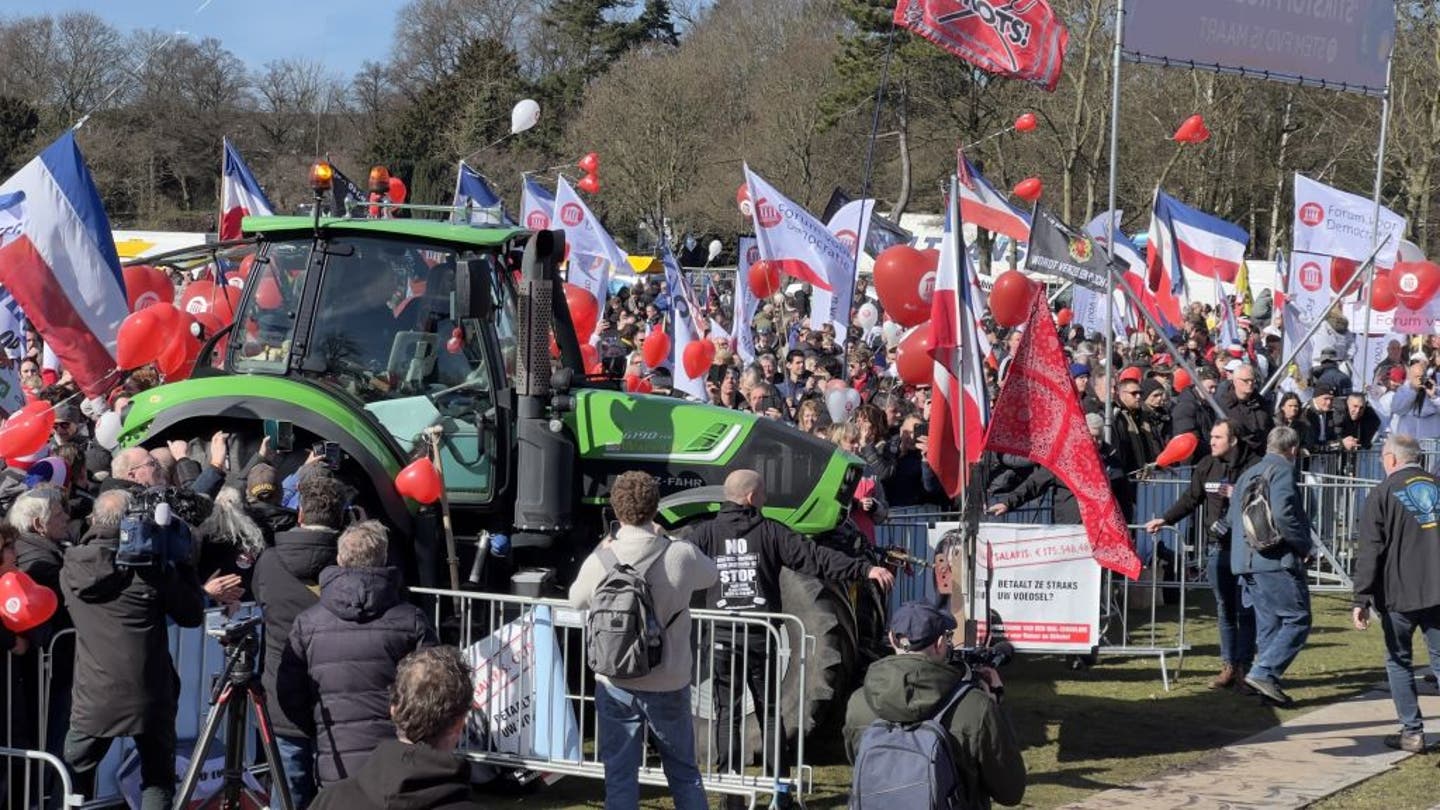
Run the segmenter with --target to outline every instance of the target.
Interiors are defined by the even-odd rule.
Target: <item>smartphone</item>
[[[278,452],[287,453],[293,450],[294,440],[293,422],[267,419],[263,422],[265,435],[269,438],[272,449]]]
[[[913,433],[914,438],[919,439],[928,437],[928,423],[922,422],[914,426]]]
[[[328,468],[332,470],[338,470],[341,460],[341,450],[338,443],[330,441],[324,441],[316,444],[312,448],[312,452],[321,457],[322,463]]]

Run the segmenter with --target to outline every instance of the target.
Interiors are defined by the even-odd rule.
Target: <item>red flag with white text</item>
[[[944,50],[991,73],[1026,80],[1053,91],[1058,83],[1068,42],[1068,31],[1045,0],[899,0],[893,18],[894,22],[933,42]]]
[[[1029,319],[1013,362],[998,395],[985,446],[988,451],[1026,456],[1052,472],[1074,495],[1092,547],[1092,556],[1104,567],[1135,580],[1142,567],[1078,401],[1053,320],[1042,288],[1032,300]]]

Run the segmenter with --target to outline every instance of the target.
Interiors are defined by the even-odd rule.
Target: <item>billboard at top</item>
[[[1125,6],[1124,52],[1133,61],[1210,69],[1302,85],[1322,87],[1379,96],[1385,94],[1387,65],[1394,44],[1396,23],[1393,0],[1128,0]]]

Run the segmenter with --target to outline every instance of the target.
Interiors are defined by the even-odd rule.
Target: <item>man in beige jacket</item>
[[[614,537],[604,541],[619,561],[645,573],[657,619],[664,628],[661,662],[642,677],[620,680],[596,676],[599,754],[605,766],[606,810],[635,810],[640,802],[638,777],[644,739],[642,729],[647,726],[658,747],[676,810],[706,810],[707,802],[696,761],[690,691],[692,666],[691,623],[688,608],[693,592],[706,590],[718,581],[717,565],[690,543],[670,541],[653,523],[658,511],[658,484],[652,476],[641,471],[619,475],[610,491],[611,505],[621,525]],[[588,610],[594,592],[607,575],[595,552],[584,561],[569,594],[572,606]]]

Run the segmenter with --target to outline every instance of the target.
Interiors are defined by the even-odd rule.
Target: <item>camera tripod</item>
[[[262,748],[270,773],[270,807],[280,810],[295,810],[266,705],[264,689],[254,671],[258,643],[252,621],[228,631],[220,640],[226,651],[226,664],[212,691],[210,710],[176,797],[175,808],[187,807],[197,787],[208,755],[216,739],[216,733],[223,720],[225,747],[223,777],[219,807],[223,810],[242,810],[244,793],[246,712],[247,702],[254,710]]]

